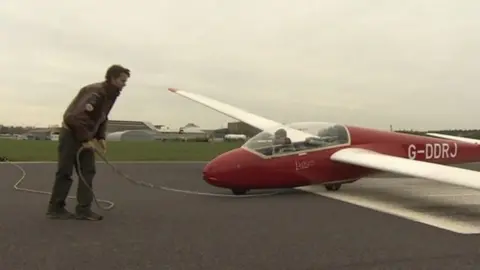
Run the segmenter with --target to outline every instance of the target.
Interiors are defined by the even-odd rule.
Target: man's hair
[[[125,73],[129,78],[130,76],[130,70],[120,65],[111,65],[107,70],[105,76],[106,81],[109,81],[110,79],[117,78],[123,73]]]
[[[287,135],[287,133],[285,129],[281,128],[282,129],[278,129],[274,134],[277,136],[282,136],[286,137]]]

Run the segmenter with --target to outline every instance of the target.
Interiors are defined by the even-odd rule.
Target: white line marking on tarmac
[[[449,187],[448,185],[436,186],[425,184],[422,179],[418,179],[417,188],[414,193],[398,187],[395,183],[401,182],[402,178],[389,179],[392,183],[392,187],[388,187],[387,185],[375,186],[375,182],[387,180],[383,179],[365,179],[349,185],[344,185],[339,191],[333,192],[326,191],[323,186],[309,186],[297,188],[298,189],[318,195],[385,213],[446,230],[462,234],[480,234],[480,193],[474,193],[470,190],[466,189],[458,189],[458,187]],[[435,193],[436,189],[440,192]]]

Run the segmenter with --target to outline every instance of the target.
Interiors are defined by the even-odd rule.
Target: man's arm
[[[82,143],[87,142],[91,139],[90,138],[87,128],[87,123],[88,119],[83,115],[68,115],[64,120],[65,122],[68,126],[74,133],[76,138]]]
[[[108,117],[106,120],[101,123],[96,134],[95,134],[94,138],[98,140],[105,140],[106,136],[106,132],[108,120]]]
[[[78,140],[82,142],[86,142],[92,139],[89,133],[88,128],[92,121],[90,115],[97,106],[101,106],[101,96],[97,93],[93,91],[81,91],[78,98],[74,100],[64,117],[64,121],[72,130],[75,134]]]

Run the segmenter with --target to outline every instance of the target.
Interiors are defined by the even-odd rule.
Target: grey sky
[[[0,123],[46,125],[60,123],[62,112],[82,85],[102,80],[106,68],[115,62],[132,69],[132,77],[110,115],[112,119],[144,120],[178,127],[192,121],[206,128],[219,127],[232,119],[168,92],[166,87],[176,87],[206,95],[283,122],[298,121],[326,121],[386,128],[391,124],[396,128],[479,128],[480,102],[477,74],[480,66],[480,21],[478,17],[480,1],[416,0],[403,1],[313,0],[259,0],[231,1],[195,0],[135,1],[103,0],[63,1],[5,0],[0,2],[0,30],[2,34],[0,65]]]

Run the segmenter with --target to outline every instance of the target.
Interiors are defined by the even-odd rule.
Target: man
[[[281,128],[282,129],[278,129],[274,134],[274,138],[273,143],[275,145],[288,145],[292,144],[291,140],[290,139],[287,135],[287,133],[285,129]]]
[[[274,138],[272,143],[274,148],[273,154],[280,154],[284,152],[291,151],[295,151],[295,149],[292,144],[291,140],[287,135],[287,134],[286,130],[282,128],[283,129],[278,129],[274,134]]]
[[[58,154],[58,166],[47,213],[48,217],[56,219],[68,219],[73,218],[87,220],[103,220],[102,216],[92,211],[91,207],[93,200],[93,195],[90,189],[96,172],[94,148],[97,140],[101,146],[101,151],[106,151],[105,133],[109,113],[115,102],[130,76],[130,70],[118,65],[113,65],[106,70],[105,81],[88,85],[82,88],[63,114],[63,122],[59,137]],[[77,174],[81,173],[89,186],[79,179],[77,194],[77,205],[74,214],[65,209],[66,200],[72,184],[73,167]],[[81,152],[79,160],[80,169],[77,165],[76,160],[77,152],[81,146],[87,148]]]

